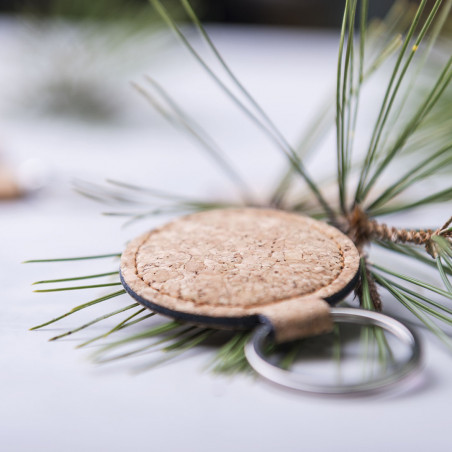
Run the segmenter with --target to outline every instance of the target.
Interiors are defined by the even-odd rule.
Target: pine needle
[[[304,344],[305,343],[301,340],[297,341],[296,341],[292,344],[291,345],[289,350],[285,355],[280,361],[278,366],[285,370],[288,370],[292,367]]]
[[[422,0],[419,5],[418,9],[405,38],[389,81],[384,97],[383,101],[367,152],[365,164],[358,185],[355,197],[355,203],[361,203],[365,194],[370,188],[368,185],[365,190],[365,180],[377,154],[377,149],[381,135],[398,92],[398,89],[414,56],[415,51],[411,51],[404,65],[401,64],[412,38],[419,23],[424,9],[428,0]],[[416,41],[418,47],[422,39],[428,29],[428,25],[433,21],[434,13],[431,12],[420,33]],[[442,0],[437,0],[434,8],[438,8]]]
[[[166,110],[150,92],[134,82],[132,86],[141,94],[171,123],[177,126],[180,126],[198,141],[217,165],[230,179],[234,183],[240,188],[244,201],[251,203],[253,198],[252,192],[248,185],[225,156],[226,154],[220,147],[207,133],[204,129],[185,113],[182,109],[163,87],[150,77],[146,76],[147,80],[164,100],[171,110],[171,111]]]
[[[126,293],[124,289],[116,292],[97,298],[87,303],[85,303],[74,308],[70,311],[60,316],[49,321],[34,327],[30,328],[30,330],[35,330],[56,322],[83,309],[107,300],[121,295]]]
[[[288,142],[273,122],[262,108],[246,89],[227,64],[214,44],[201,22],[196,15],[188,0],[180,0],[184,9],[193,23],[199,31],[201,35],[216,58],[231,80],[265,123],[273,132],[280,141],[285,144],[285,146],[290,147]]]
[[[382,193],[368,208],[368,212],[372,213],[377,208],[385,204],[414,184],[426,178],[434,175],[440,170],[452,165],[452,156],[450,151],[452,150],[452,144],[448,144],[433,154],[428,156],[408,171]]]
[[[146,308],[141,308],[115,326],[115,327],[111,329],[105,333],[80,344],[75,348],[81,348],[94,342],[101,339],[105,338],[114,333],[128,326],[130,326],[155,315],[153,312],[142,317],[134,321],[131,320],[146,310]]]
[[[452,56],[446,64],[437,80],[423,102],[411,117],[411,119],[402,130],[394,144],[385,152],[385,156],[378,165],[370,179],[363,189],[357,191],[356,202],[361,203],[367,195],[382,173],[394,158],[401,150],[409,138],[415,131],[435,105],[450,82],[452,78]],[[364,168],[370,168],[373,157],[371,159]]]
[[[136,370],[136,372],[144,372],[163,364],[173,359],[178,357],[184,353],[200,345],[212,336],[217,331],[209,329],[205,329],[200,331],[187,340],[181,341],[178,345],[167,350],[170,353],[166,356],[164,356],[159,359]]]
[[[163,338],[150,344],[144,346],[131,351],[127,352],[103,359],[98,359],[97,362],[102,363],[110,362],[118,360],[135,356],[138,354],[149,351],[151,348],[153,352],[154,351],[162,350],[162,348],[158,348],[158,346],[178,338],[196,329],[196,327],[191,326],[180,330],[173,334],[166,336]]]
[[[436,264],[432,258],[424,252],[421,252],[412,246],[411,245],[397,244],[378,240],[372,241],[382,248],[387,250],[392,251],[407,257],[412,258],[416,260],[421,263],[425,264],[433,268],[436,268]],[[452,274],[447,268],[446,271],[448,274]]]
[[[322,206],[331,218],[334,219],[335,215],[315,183],[308,174],[298,156],[285,139],[284,142],[263,122],[232,92],[207,64],[201,56],[196,51],[190,43],[159,0],[149,0],[165,22],[177,35],[187,49],[200,64],[207,73],[221,89],[253,123],[255,123],[265,134],[284,154],[294,169],[305,181]]]
[[[447,313],[452,316],[452,309],[438,302],[419,293],[409,289],[406,287],[393,281],[390,282],[394,285],[393,286],[407,294],[412,296],[414,300],[418,299],[423,301],[430,305],[431,305]],[[452,317],[447,317],[445,316],[440,318],[448,322],[449,322]],[[421,306],[418,300],[416,303],[419,303],[419,307]],[[426,305],[421,305],[424,306]]]
[[[364,60],[364,53],[375,51],[384,41],[386,36],[392,36],[399,20],[400,15],[395,15],[395,18],[386,18],[384,24],[388,23],[384,32],[379,29],[369,33],[369,40],[368,49],[365,51],[367,30],[365,24],[365,19],[367,15],[367,2],[364,2],[361,9],[360,31],[359,78],[349,93],[356,95],[356,107],[358,104],[361,85],[365,82],[399,49],[402,44],[401,34],[397,33],[387,44],[383,44],[381,49],[367,68],[363,68]],[[334,119],[331,98],[329,94],[318,112],[308,124],[305,129],[306,131],[295,148],[297,154],[301,157],[306,157],[313,151],[317,143],[323,139],[333,123]],[[289,168],[281,179],[271,198],[270,204],[278,207],[282,205],[283,199],[292,184],[293,169]],[[358,110],[355,106],[352,127],[348,135],[353,136],[353,132],[356,128]],[[400,5],[395,2],[394,9]],[[351,157],[351,150],[349,153]]]
[[[392,285],[390,281],[383,277],[373,272],[373,275],[378,283],[386,289],[403,305],[410,311],[434,334],[452,351],[452,341],[447,334],[433,322],[414,305],[410,303],[410,299],[405,296]]]
[[[48,289],[44,289],[34,290],[33,292],[39,293],[56,292],[62,291],[77,290],[83,290],[87,289],[100,288],[113,286],[117,286],[121,285],[121,282],[113,282],[115,283],[110,283],[91,285],[79,286],[67,287]]]
[[[189,202],[193,200],[192,199],[183,195],[179,194],[172,193],[149,187],[145,187],[132,184],[122,181],[111,179],[106,179],[106,182],[112,185],[125,189],[141,193],[144,193],[153,197],[171,200],[174,201],[185,201]]]
[[[452,188],[447,188],[438,192],[412,202],[399,203],[395,205],[386,207],[382,207],[378,209],[372,210],[372,215],[375,216],[387,215],[393,213],[398,213],[404,211],[411,210],[422,206],[450,202],[452,199]]]
[[[74,261],[83,260],[100,259],[114,257],[120,257],[122,253],[114,253],[110,254],[99,255],[89,256],[77,257],[67,258],[45,259],[33,260],[29,260],[22,262],[25,263],[44,263],[59,262]]]
[[[244,352],[244,347],[252,334],[248,332],[236,332],[228,342],[219,349],[216,355],[209,365],[213,372],[227,374],[245,370],[250,370],[249,364],[247,362]]]
[[[51,341],[57,340],[77,332],[82,330],[94,324],[118,314],[138,306],[138,303],[134,303],[125,307],[104,315],[97,318],[79,327],[57,336],[51,338],[51,339],[48,340]]]
[[[114,272],[109,272],[105,273],[90,275],[85,276],[71,277],[59,279],[47,280],[37,281],[33,283],[31,285],[46,284],[57,283],[64,282],[89,279],[104,277],[107,276],[118,275],[118,271],[112,271]]]
[[[401,274],[396,272],[380,266],[374,263],[372,267],[378,270],[395,277],[433,292],[443,296],[447,298],[452,299],[452,294],[437,287],[431,284],[422,281],[416,278],[407,275]]]
[[[110,344],[103,346],[96,354],[98,355],[107,351],[113,348],[124,345],[137,340],[141,340],[151,338],[156,336],[173,330],[177,328],[180,328],[182,324],[180,322],[172,321],[151,328],[145,331],[114,342]]]
[[[441,260],[441,255],[436,258],[437,267],[442,280],[447,290],[450,294],[452,299],[452,286],[447,276]]]
[[[368,360],[370,343],[373,338],[375,339],[378,350],[379,361],[382,368],[386,368],[388,364],[388,359],[393,362],[393,357],[392,352],[383,331],[378,327],[369,327],[363,326],[361,333],[361,341],[363,348],[363,363],[366,367]],[[369,310],[375,310],[369,284],[369,277],[373,278],[371,273],[368,274],[367,265],[368,265],[365,259],[361,258],[360,268],[361,270],[361,278],[360,282],[362,295],[361,296],[362,308]],[[366,369],[364,366],[364,373]]]

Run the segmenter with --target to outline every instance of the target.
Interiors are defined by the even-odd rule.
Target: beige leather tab
[[[314,297],[307,298],[306,297],[289,300],[279,305],[271,305],[267,306],[262,310],[262,314],[269,319],[274,328],[276,342],[280,343],[302,338],[314,336],[328,332],[333,329],[333,322],[330,313],[330,305],[322,299]]]

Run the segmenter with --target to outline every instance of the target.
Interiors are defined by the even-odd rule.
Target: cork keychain
[[[334,393],[374,391],[403,378],[416,368],[420,360],[419,342],[413,332],[399,322],[380,313],[349,308],[333,308],[333,304],[346,296],[357,285],[360,255],[352,240],[333,226],[310,218],[279,210],[247,208],[204,211],[183,217],[142,235],[130,242],[121,256],[120,278],[125,290],[135,299],[147,308],[172,318],[189,323],[223,329],[256,329],[245,350],[248,361],[255,370],[266,378],[290,387],[313,392]],[[277,367],[266,360],[263,350],[266,341],[273,340],[280,343],[330,332],[335,322],[348,322],[379,326],[389,331],[411,347],[412,354],[391,376],[356,385],[322,386],[303,381],[300,376]]]

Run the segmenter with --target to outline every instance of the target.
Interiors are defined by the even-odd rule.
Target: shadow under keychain
[[[418,339],[410,329],[396,320],[377,312],[353,308],[334,308],[334,303],[344,298],[358,284],[360,255],[352,240],[336,228],[310,218],[278,210],[248,208],[205,211],[185,216],[132,240],[122,254],[120,273],[121,281],[126,291],[142,305],[166,316],[185,322],[214,328],[239,330],[254,329],[254,333],[245,348],[245,354],[250,365],[265,378],[288,387],[316,393],[350,393],[375,391],[401,380],[419,366],[421,353]],[[410,354],[392,374],[358,384],[338,385],[322,385],[304,380],[302,375],[279,368],[268,361],[264,354],[265,343],[270,340],[280,343],[330,332],[335,322],[377,326],[391,333],[410,348]]]

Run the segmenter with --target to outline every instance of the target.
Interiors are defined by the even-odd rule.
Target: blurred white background
[[[416,381],[404,384],[398,392],[370,398],[333,398],[310,396],[284,390],[257,379],[238,375],[231,378],[215,376],[202,370],[214,352],[204,349],[148,372],[132,376],[127,362],[115,367],[97,367],[89,360],[90,350],[73,350],[79,339],[71,337],[49,345],[47,338],[92,318],[96,307],[39,332],[29,332],[28,328],[55,316],[90,298],[88,293],[32,294],[30,284],[36,280],[115,269],[116,262],[22,265],[22,260],[119,252],[129,238],[167,219],[148,220],[123,229],[123,220],[99,215],[112,209],[82,197],[72,190],[73,179],[101,182],[108,177],[200,197],[229,199],[235,196],[229,182],[188,138],[172,130],[130,86],[130,80],[142,83],[145,72],[160,82],[222,143],[260,197],[272,190],[285,161],[253,126],[219,92],[184,51],[163,33],[151,46],[143,36],[136,44],[143,53],[138,63],[124,68],[120,58],[107,65],[95,62],[89,67],[99,71],[93,75],[112,113],[93,120],[62,110],[52,116],[37,107],[46,101],[43,85],[50,64],[65,65],[72,76],[85,69],[76,60],[72,30],[57,26],[45,40],[42,31],[28,30],[15,20],[0,23],[0,119],[0,149],[2,161],[15,172],[32,159],[36,174],[42,176],[46,186],[27,198],[0,203],[1,270],[0,331],[0,438],[2,451],[88,451],[107,450],[210,451],[381,450],[385,448],[418,451],[425,450],[448,451],[449,406],[452,394],[452,361],[437,340],[420,328],[425,344],[425,370]],[[243,82],[293,143],[299,136],[301,124],[306,123],[315,108],[333,86],[338,36],[336,32],[302,31],[245,27],[212,27],[211,33],[221,52]],[[314,158],[310,167],[317,175],[335,164],[332,156]],[[334,145],[333,136],[323,145],[326,152]],[[116,323],[108,319],[94,333]],[[60,52],[69,59],[63,63],[54,58]],[[116,298],[111,304],[119,307],[123,301]],[[386,302],[388,312],[399,312]]]

